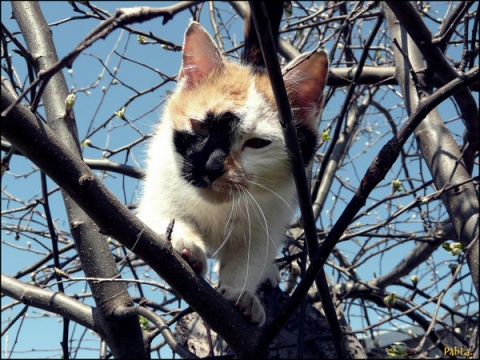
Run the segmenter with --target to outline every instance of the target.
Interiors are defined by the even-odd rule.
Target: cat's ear
[[[327,54],[323,51],[310,53],[301,55],[288,64],[284,69],[284,80],[289,97],[292,109],[294,111],[296,120],[301,122],[310,127],[316,128],[319,114],[323,104],[323,94],[328,75],[328,59]]]
[[[318,125],[319,117],[323,104],[323,94],[328,75],[328,57],[324,51],[315,53],[300,55],[284,68],[283,76],[289,99],[294,115],[297,133],[304,163],[307,166],[315,154],[318,135]]]
[[[197,22],[191,21],[186,31],[184,41],[182,53],[182,65],[179,74],[178,79],[184,81],[184,87],[189,88],[195,86],[199,82],[216,69],[224,67],[224,61],[218,48],[206,30]]]

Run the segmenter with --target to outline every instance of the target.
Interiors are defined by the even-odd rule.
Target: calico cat
[[[186,31],[177,88],[169,99],[149,146],[147,169],[138,216],[156,232],[164,234],[171,220],[175,220],[171,240],[174,247],[198,274],[204,275],[207,268],[206,255],[218,259],[219,292],[228,300],[233,302],[251,322],[261,326],[265,320],[265,312],[255,292],[260,284],[268,281],[273,288],[279,284],[279,272],[273,262],[282,244],[287,224],[294,213],[296,202],[296,192],[288,155],[268,75],[260,67],[226,61],[207,31],[197,22],[192,21]],[[328,71],[328,60],[324,51],[300,56],[289,64],[284,79],[293,111],[305,164],[309,163],[314,154],[317,142],[317,128]]]

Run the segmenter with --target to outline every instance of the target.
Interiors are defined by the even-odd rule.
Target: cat
[[[216,259],[219,281],[218,292],[234,304],[253,323],[261,327],[265,321],[265,311],[256,293],[258,286],[267,281],[273,288],[279,284],[279,271],[273,262],[284,240],[286,227],[293,214],[296,203],[296,191],[286,147],[268,75],[261,67],[226,60],[209,34],[198,22],[191,21],[185,34],[177,87],[168,100],[163,113],[149,144],[147,165],[138,215],[154,231],[164,235],[171,220],[175,219],[171,239],[173,246],[198,274],[205,275],[207,268],[207,255]],[[309,164],[316,150],[318,123],[328,71],[327,53],[321,52],[300,55],[287,66],[284,79],[295,120],[305,165]]]

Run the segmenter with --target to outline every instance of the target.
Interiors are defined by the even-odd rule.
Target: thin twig
[[[284,134],[285,140],[291,159],[292,172],[295,180],[304,225],[306,241],[311,255],[317,251],[318,243],[310,193],[297,135],[285,86],[283,81],[282,72],[278,61],[276,48],[265,7],[264,2],[249,1],[250,7],[262,53],[270,80]],[[319,269],[316,285],[322,297],[322,302],[325,309],[325,313],[329,323],[338,358],[347,358],[346,348],[343,339],[342,332],[337,318],[335,308],[329,292],[329,288],[324,271]],[[262,334],[262,344],[268,344],[279,330],[285,325],[289,317],[284,317],[282,312],[266,329]]]
[[[445,85],[423,101],[395,136],[383,147],[366,172],[357,191],[327,236],[321,247],[311,260],[311,265],[307,270],[304,278],[300,281],[284,311],[287,313],[293,313],[298,306],[301,299],[308,291],[315,279],[317,274],[322,268],[331,252],[357,212],[364,206],[366,200],[371,192],[376,186],[385,176],[394,163],[399,154],[402,147],[418,125],[428,114],[431,110],[447,99],[460,89],[468,86],[476,80],[479,74],[479,68],[476,67],[465,74]]]

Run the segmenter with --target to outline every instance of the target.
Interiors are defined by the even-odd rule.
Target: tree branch
[[[140,23],[158,17],[164,17],[163,24],[167,22],[177,13],[197,3],[196,1],[185,1],[177,4],[162,8],[139,7],[133,8],[118,8],[115,15],[103,21],[85,37],[75,49],[59,61],[56,62],[48,68],[39,73],[37,79],[31,83],[28,87],[19,97],[16,101],[11,104],[9,108],[3,110],[3,112],[8,112],[23,99],[24,96],[37,86],[40,85],[40,87],[49,82],[50,78],[62,69],[66,67],[71,67],[76,58],[87,48],[100,39],[107,37],[113,30],[126,25],[139,22]],[[33,103],[33,109],[38,103],[38,97]]]
[[[251,357],[255,355],[258,334],[258,330],[245,320],[239,311],[219,294],[202,278],[197,276],[186,262],[174,251],[164,235],[159,235],[145,225],[135,216],[97,179],[85,163],[62,143],[47,125],[37,120],[31,112],[22,105],[17,105],[5,116],[1,116],[2,135],[49,176],[55,182],[92,218],[99,227],[101,233],[111,236],[133,251],[167,282],[173,289],[207,321],[214,331],[220,334],[231,347],[237,356]],[[15,100],[8,92],[1,89],[1,110],[11,107]]]
[[[93,170],[107,171],[120,174],[134,178],[138,179],[142,179],[144,175],[144,170],[140,168],[112,161],[108,159],[94,159],[84,158],[84,162]],[[1,150],[7,152],[13,149],[13,154],[18,155],[24,155],[14,149],[10,143],[2,138],[1,143]]]
[[[442,120],[439,112],[435,109],[419,126],[414,128],[419,147],[430,171],[437,189],[442,189],[450,184],[454,178],[455,183],[461,183],[471,178],[467,168],[463,164],[458,146]],[[467,246],[471,243],[476,242],[470,251],[466,254],[468,263],[477,295],[480,295],[479,246],[479,210],[478,195],[472,183],[466,182],[464,185],[450,191],[444,191],[441,197],[452,221],[459,240]],[[385,10],[392,38],[398,38],[403,50],[407,55],[413,67],[412,71],[421,71],[424,66],[424,60],[432,62],[431,54],[425,55],[425,50],[416,43],[421,40],[412,38],[410,31],[407,35],[404,29],[397,24],[396,19],[397,14],[389,10],[390,4]],[[418,89],[417,84],[413,84],[408,74],[409,70],[405,60],[398,50],[394,48],[395,62],[398,69],[397,73],[404,97],[407,111],[411,113],[420,111],[427,101],[418,96],[419,90],[426,92],[430,89]],[[457,101],[467,93],[471,96],[470,90],[466,87],[453,94]],[[478,73],[478,66],[464,75],[455,78],[450,84],[460,81],[467,75]],[[436,69],[443,69],[443,60],[437,59]],[[475,109],[472,111],[478,126],[478,111],[475,104]],[[444,89],[449,86],[446,85],[430,96],[429,100]],[[437,47],[430,49],[443,58]],[[469,113],[464,115],[465,120],[473,114]],[[463,112],[468,108],[459,104]],[[478,129],[475,133],[478,141]],[[464,98],[461,102],[469,100]],[[419,38],[427,41],[423,37]]]
[[[148,357],[145,351],[142,331],[136,315],[129,318],[118,319],[111,315],[114,308],[134,305],[125,283],[107,283],[101,284],[90,282],[90,287],[99,312],[100,325],[105,327],[106,341],[115,357]],[[119,273],[107,242],[105,238],[100,234],[96,225],[66,193],[62,191],[67,214],[71,230],[82,265],[84,271],[87,277],[118,277]],[[14,16],[18,23],[29,51],[33,58],[35,69],[37,73],[49,68],[59,61],[50,29],[42,13],[39,2],[13,2],[12,7]],[[61,138],[68,148],[81,157],[77,128],[72,109],[67,114],[65,102],[68,94],[68,88],[63,73],[60,71],[51,75],[50,80],[45,84],[42,96],[48,123]]]
[[[349,87],[342,106],[336,119],[337,124],[334,132],[332,136],[332,141],[325,154],[317,176],[317,182],[316,182],[312,192],[314,198],[317,198],[318,188],[325,174],[327,168],[330,164],[330,160],[334,151],[337,147],[337,142],[340,136],[341,129],[343,128],[343,122],[350,106],[355,89],[356,89],[357,83],[368,55],[369,49],[380,27],[384,20],[383,16],[379,16],[365,45],[365,48],[362,54],[355,72],[353,80]]]
[[[264,2],[249,1],[250,8],[258,38],[273,92],[287,148],[290,155],[290,161],[297,191],[306,240],[310,256],[318,250],[318,242],[310,192],[292,113],[277,56],[275,44],[265,7]],[[322,298],[323,307],[333,335],[334,342],[338,357],[347,359],[347,352],[333,302],[330,295],[329,288],[323,269],[319,269],[316,284]],[[263,343],[269,343],[280,328],[284,326],[289,318],[281,315],[269,325],[264,333]]]
[[[330,231],[321,247],[311,260],[311,264],[307,270],[304,277],[300,282],[294,292],[290,301],[285,308],[285,313],[292,313],[297,307],[302,296],[307,293],[317,274],[324,264],[341,236],[347,228],[354,216],[364,205],[366,200],[371,192],[385,176],[396,160],[402,147],[414,130],[430,111],[461,88],[466,87],[475,81],[479,74],[479,68],[477,67],[468,72],[439,89],[433,94],[424,100],[395,136],[386,143],[367,170],[356,192],[337,221]]]
[[[385,2],[400,22],[423,56],[428,65],[428,69],[437,75],[444,84],[456,78],[458,74],[452,66],[448,62],[438,46],[433,41],[432,35],[411,2],[405,1],[387,1]],[[454,97],[460,109],[464,123],[467,129],[465,142],[468,149],[469,156],[465,159],[466,163],[467,169],[473,169],[474,153],[479,147],[479,139],[478,134],[480,130],[478,106],[471,92],[466,88],[460,90]],[[416,70],[424,69],[422,63],[422,67]],[[479,289],[477,285],[477,294]]]
[[[2,295],[6,295],[12,298],[20,301],[27,305],[31,306],[51,312],[67,318],[81,325],[98,333],[103,337],[106,335],[102,327],[97,326],[96,319],[98,313],[96,309],[89,306],[62,293],[47,290],[28,284],[24,283],[9,276],[1,274],[1,289]]]

